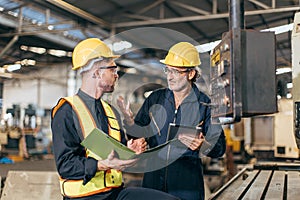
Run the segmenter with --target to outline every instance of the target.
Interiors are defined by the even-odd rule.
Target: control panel
[[[257,115],[269,114],[277,112],[277,97],[276,74],[275,34],[272,32],[262,32],[243,30],[238,30],[241,32],[230,32],[226,33],[219,44],[212,50],[210,60],[211,64],[210,69],[211,93],[211,114],[212,118],[226,117],[231,118],[229,123],[237,122],[243,117],[249,117]]]
[[[211,115],[215,117],[229,116],[233,112],[232,101],[232,94],[231,75],[232,73],[230,63],[230,38],[228,34],[227,36],[223,38],[222,42],[212,51],[211,56],[211,67],[210,71],[211,83],[211,97],[212,111]]]

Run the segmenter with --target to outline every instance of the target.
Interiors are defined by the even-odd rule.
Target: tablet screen
[[[168,140],[171,140],[178,137],[179,134],[184,134],[188,135],[192,137],[198,137],[201,131],[202,131],[202,127],[194,126],[190,126],[180,125],[172,123],[169,124],[168,135]]]

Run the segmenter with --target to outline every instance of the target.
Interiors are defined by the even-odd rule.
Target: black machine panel
[[[235,121],[239,121],[241,117],[249,117],[264,114],[269,114],[277,112],[276,81],[276,65],[275,42],[275,36],[273,32],[260,32],[245,30],[239,30],[238,34],[230,32],[226,33],[221,42],[212,52],[211,57],[211,92],[212,110],[211,114],[213,118],[222,117],[231,117]],[[233,40],[239,40],[237,43]]]

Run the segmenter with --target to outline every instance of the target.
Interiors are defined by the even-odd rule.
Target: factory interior
[[[99,38],[109,45],[115,54],[122,55],[116,60],[119,78],[114,92],[102,97],[113,106],[117,107],[116,99],[121,95],[130,102],[132,111],[135,115],[146,98],[156,89],[168,87],[162,64],[158,61],[163,59],[172,45],[181,41],[191,42],[198,50],[201,60],[200,71],[201,75],[196,84],[200,90],[211,98],[211,123],[221,123],[226,137],[226,153],[220,158],[202,157],[206,199],[298,199],[300,194],[300,89],[300,20],[300,0],[116,0],[0,0],[0,187],[0,200],[27,199],[61,199],[59,180],[54,160],[51,127],[51,111],[61,97],[71,96],[77,92],[81,83],[81,77],[76,71],[72,71],[72,52],[77,43],[88,38]],[[140,186],[143,173],[123,173],[125,186]]]

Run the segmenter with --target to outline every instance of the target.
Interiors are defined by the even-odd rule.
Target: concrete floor
[[[20,171],[56,171],[56,169],[55,164],[53,159],[42,159],[36,160],[38,159],[33,159],[31,160],[27,160],[16,162],[12,164],[0,164],[0,176],[2,177],[6,177],[9,170]]]
[[[14,164],[0,164],[0,176],[2,177],[3,181],[5,180],[9,171],[31,171],[38,172],[45,171],[56,172],[56,168],[55,163],[53,157],[53,155],[44,155],[43,157],[39,157],[37,158],[33,157],[29,160],[25,160],[13,163]],[[123,176],[126,187],[135,186],[141,186],[142,178],[142,174],[134,174],[124,173]],[[209,197],[211,193],[206,185],[206,196]],[[2,181],[2,185],[0,184],[3,188],[3,183],[6,183]]]

